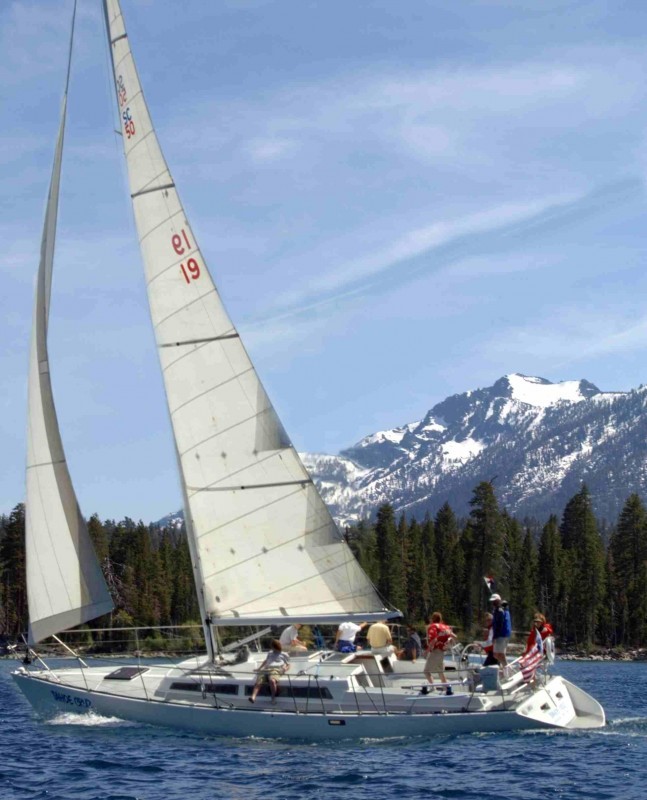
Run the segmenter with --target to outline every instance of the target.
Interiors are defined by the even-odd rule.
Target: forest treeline
[[[496,591],[509,601],[515,631],[527,631],[534,611],[541,610],[554,625],[560,644],[587,647],[594,645],[635,647],[647,644],[647,511],[638,494],[629,496],[614,526],[600,526],[592,511],[590,493],[585,485],[567,504],[560,520],[552,515],[544,524],[520,520],[500,509],[492,482],[482,482],[474,489],[469,516],[460,520],[447,503],[434,516],[419,520],[396,514],[390,505],[380,506],[374,522],[363,522],[346,530],[346,537],[354,553],[383,596],[411,622],[421,623],[431,611],[441,610],[446,620],[470,637],[480,628],[489,593],[483,576],[495,579]],[[102,522],[95,514],[87,523],[116,606],[115,612],[96,621],[95,627],[182,625],[200,620],[187,541],[183,532],[126,520]],[[18,505],[9,516],[0,517],[0,632],[13,639],[25,630],[27,626],[24,542],[24,506]]]
[[[187,540],[183,531],[138,523],[128,518],[120,522],[102,521],[95,514],[88,522],[88,529],[115,605],[115,611],[94,621],[91,627],[138,628],[200,624],[200,616]],[[27,603],[25,579],[24,507],[21,503],[7,516],[0,517],[0,633],[12,640],[27,630]],[[186,641],[178,643],[190,650],[195,639],[201,640],[201,633],[191,634],[187,632]],[[133,638],[125,637],[119,640],[123,645],[134,646]],[[103,638],[95,634],[87,640],[99,641]]]

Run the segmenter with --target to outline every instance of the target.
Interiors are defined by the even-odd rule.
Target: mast
[[[399,615],[398,611],[387,608],[348,547],[288,437],[220,297],[181,202],[155,132],[132,55],[119,0],[103,0],[132,202],[144,268],[150,309],[176,447],[185,508],[185,516],[201,610],[209,643],[211,625],[288,624],[293,621],[331,623],[350,618],[369,620]]]
[[[72,20],[65,86],[42,237],[34,305],[28,386],[28,413],[26,491],[26,563],[29,618],[29,643],[33,644],[65,629],[81,624],[111,611],[113,604],[91,541],[84,518],[80,511],[65,458],[53,397],[49,366],[47,338],[61,171],[76,9],[75,0]]]

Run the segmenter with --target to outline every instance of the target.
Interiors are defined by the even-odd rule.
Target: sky
[[[489,385],[515,371],[556,381],[585,378],[606,391],[630,390],[647,381],[647,4],[564,0],[326,0],[121,0],[129,37],[158,136],[208,266],[294,445],[303,452],[336,453],[369,434],[415,421],[446,396]],[[181,495],[119,141],[100,0],[80,0],[72,72],[50,324],[50,365],[59,420],[71,474],[84,515],[152,521],[181,507]],[[0,282],[0,513],[8,513],[24,496],[27,364],[34,284],[66,63],[72,0],[1,0],[0,5]]]

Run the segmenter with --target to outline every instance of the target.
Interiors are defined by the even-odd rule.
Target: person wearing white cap
[[[493,639],[493,654],[501,667],[507,666],[506,650],[511,636],[512,629],[510,613],[508,609],[507,602],[503,601],[500,595],[496,593],[490,596],[489,601],[494,605],[492,625]]]

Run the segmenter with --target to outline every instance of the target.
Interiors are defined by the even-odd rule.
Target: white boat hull
[[[416,704],[415,713],[403,711],[389,712],[374,709],[360,710],[296,710],[287,700],[275,708],[267,702],[253,705],[247,703],[229,707],[218,707],[215,703],[159,700],[149,691],[148,699],[134,692],[122,694],[83,688],[62,677],[76,672],[92,683],[91,670],[65,671],[59,679],[54,672],[20,670],[12,675],[19,687],[39,715],[50,717],[65,712],[92,713],[140,723],[171,727],[205,734],[241,737],[283,738],[311,740],[374,738],[445,735],[479,732],[496,732],[513,730],[599,727],[604,725],[604,713],[596,701],[558,676],[550,679],[545,686],[513,704],[486,711],[424,711]],[[442,698],[430,701],[430,710]]]

